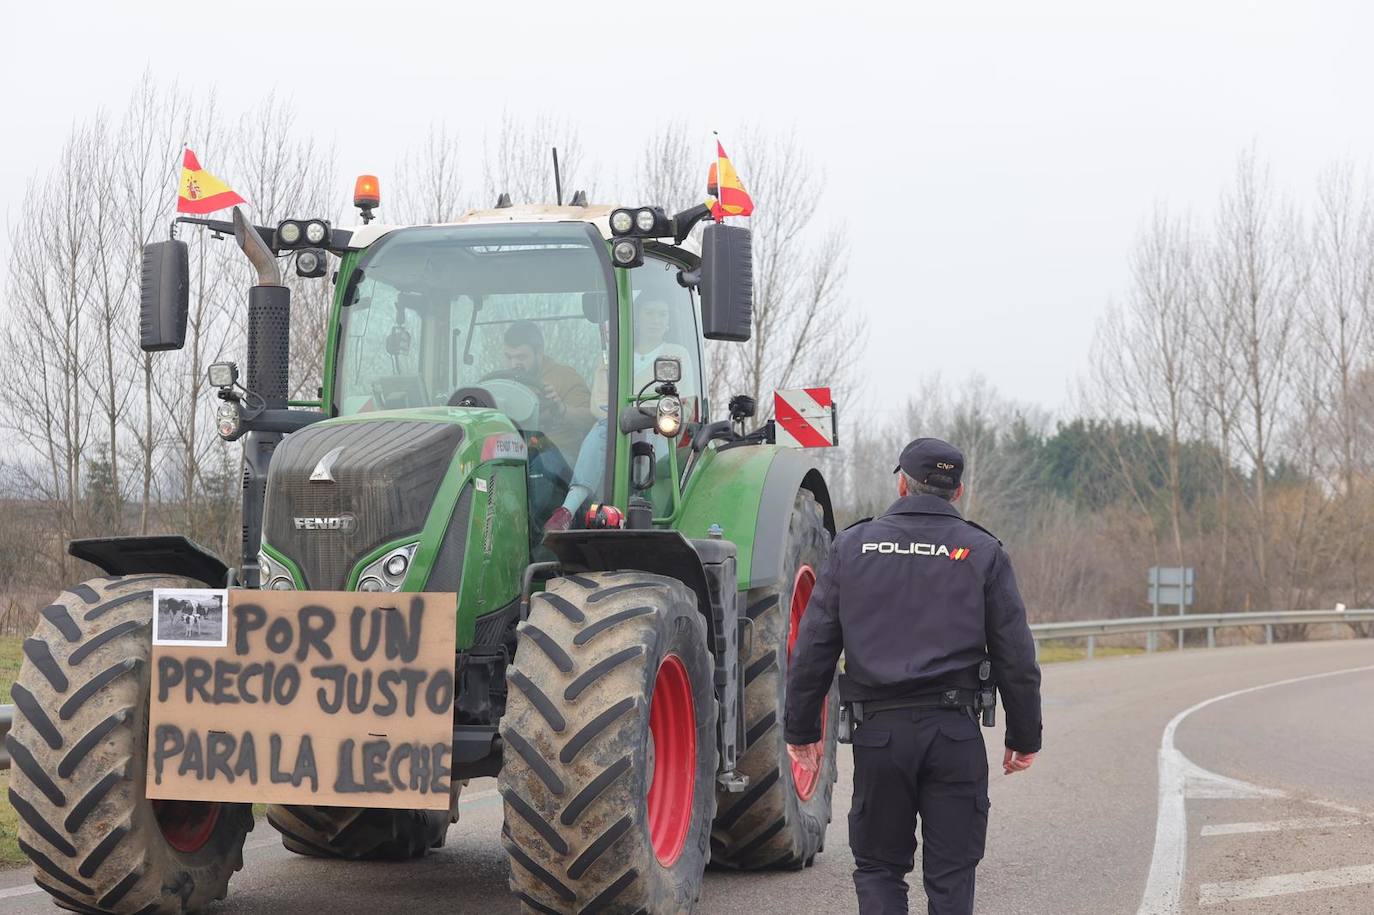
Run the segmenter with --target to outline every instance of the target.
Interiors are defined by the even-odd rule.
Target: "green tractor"
[[[789,763],[781,728],[789,651],[835,527],[828,491],[810,452],[776,446],[770,423],[747,432],[754,404],[737,396],[722,417],[707,400],[700,339],[747,341],[753,312],[749,231],[709,220],[705,206],[672,215],[653,207],[518,206],[471,212],[455,224],[391,227],[370,221],[376,197],[359,192],[364,223],[346,230],[312,218],[255,228],[236,209],[231,222],[182,218],[236,238],[258,275],[248,295],[246,364],[210,366],[220,436],[243,444],[243,553],[230,564],[181,536],[75,540],[69,551],[107,574],[66,589],[42,613],[14,689],[12,801],[37,882],[59,905],[81,913],[192,912],[225,895],[254,819],[249,803],[147,798],[154,588],[193,587],[296,592],[303,604],[319,592],[393,591],[451,595],[456,616],[451,784],[448,810],[273,804],[265,815],[292,853],[323,858],[407,860],[442,845],[468,778],[498,776],[512,891],[527,912],[688,912],[698,899],[705,867],[802,869],[822,848],[835,776],[835,695],[831,695],[822,771],[811,775]],[[294,253],[297,274],[335,282],[319,402],[288,402],[290,299],[278,263]],[[174,238],[145,248],[141,326],[144,351],[179,349],[184,341],[188,303],[187,245]]]

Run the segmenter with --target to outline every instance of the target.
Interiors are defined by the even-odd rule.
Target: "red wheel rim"
[[[153,800],[153,806],[159,827],[166,841],[175,849],[184,853],[193,853],[203,848],[213,834],[222,804],[215,802],[200,802],[165,800]]]
[[[677,655],[669,654],[663,660],[657,672],[650,708],[650,730],[652,745],[652,765],[647,800],[650,839],[657,859],[664,867],[671,867],[682,854],[692,819],[696,777],[696,718],[690,679],[682,661]]]
[[[787,656],[790,661],[798,634],[801,621],[815,586],[816,576],[811,566],[802,564],[795,578],[790,605],[790,620],[787,641]],[[793,787],[801,801],[808,800],[813,794],[819,781],[820,771],[809,772],[793,761],[791,765]],[[828,702],[822,706],[821,724],[822,740],[825,738],[828,715]]]

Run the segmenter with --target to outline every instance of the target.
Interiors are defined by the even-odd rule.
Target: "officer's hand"
[[[1037,753],[1021,753],[1008,748],[1004,752],[1004,776],[1028,769],[1034,763]]]
[[[822,757],[823,741],[808,745],[798,746],[789,744],[787,748],[789,756],[793,762],[802,767],[806,772],[811,773],[818,771]]]

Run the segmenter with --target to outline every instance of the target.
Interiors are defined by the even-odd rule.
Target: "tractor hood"
[[[434,408],[358,415],[319,422],[286,437],[276,449],[270,463],[263,528],[265,551],[287,561],[297,573],[297,587],[315,590],[353,590],[363,566],[403,544],[421,544],[411,561],[405,591],[428,587],[455,588],[459,578],[472,501],[470,479],[480,463],[492,460],[524,461],[523,441],[508,420],[493,410]]]

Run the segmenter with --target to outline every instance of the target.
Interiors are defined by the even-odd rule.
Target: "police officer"
[[[963,454],[939,439],[920,437],[903,449],[897,470],[899,499],[880,517],[855,524],[837,537],[802,622],[789,669],[785,735],[793,760],[810,769],[820,764],[820,713],[842,649],[846,660],[839,691],[853,728],[855,784],[849,823],[855,885],[862,915],[908,912],[906,875],[913,869],[918,815],[922,823],[923,877],[931,915],[973,912],[975,869],[983,854],[989,806],[987,757],[976,717],[995,682],[1007,716],[1004,774],[1028,769],[1041,747],[1040,672],[1011,563],[998,538],[963,518],[953,504],[962,494]]]

